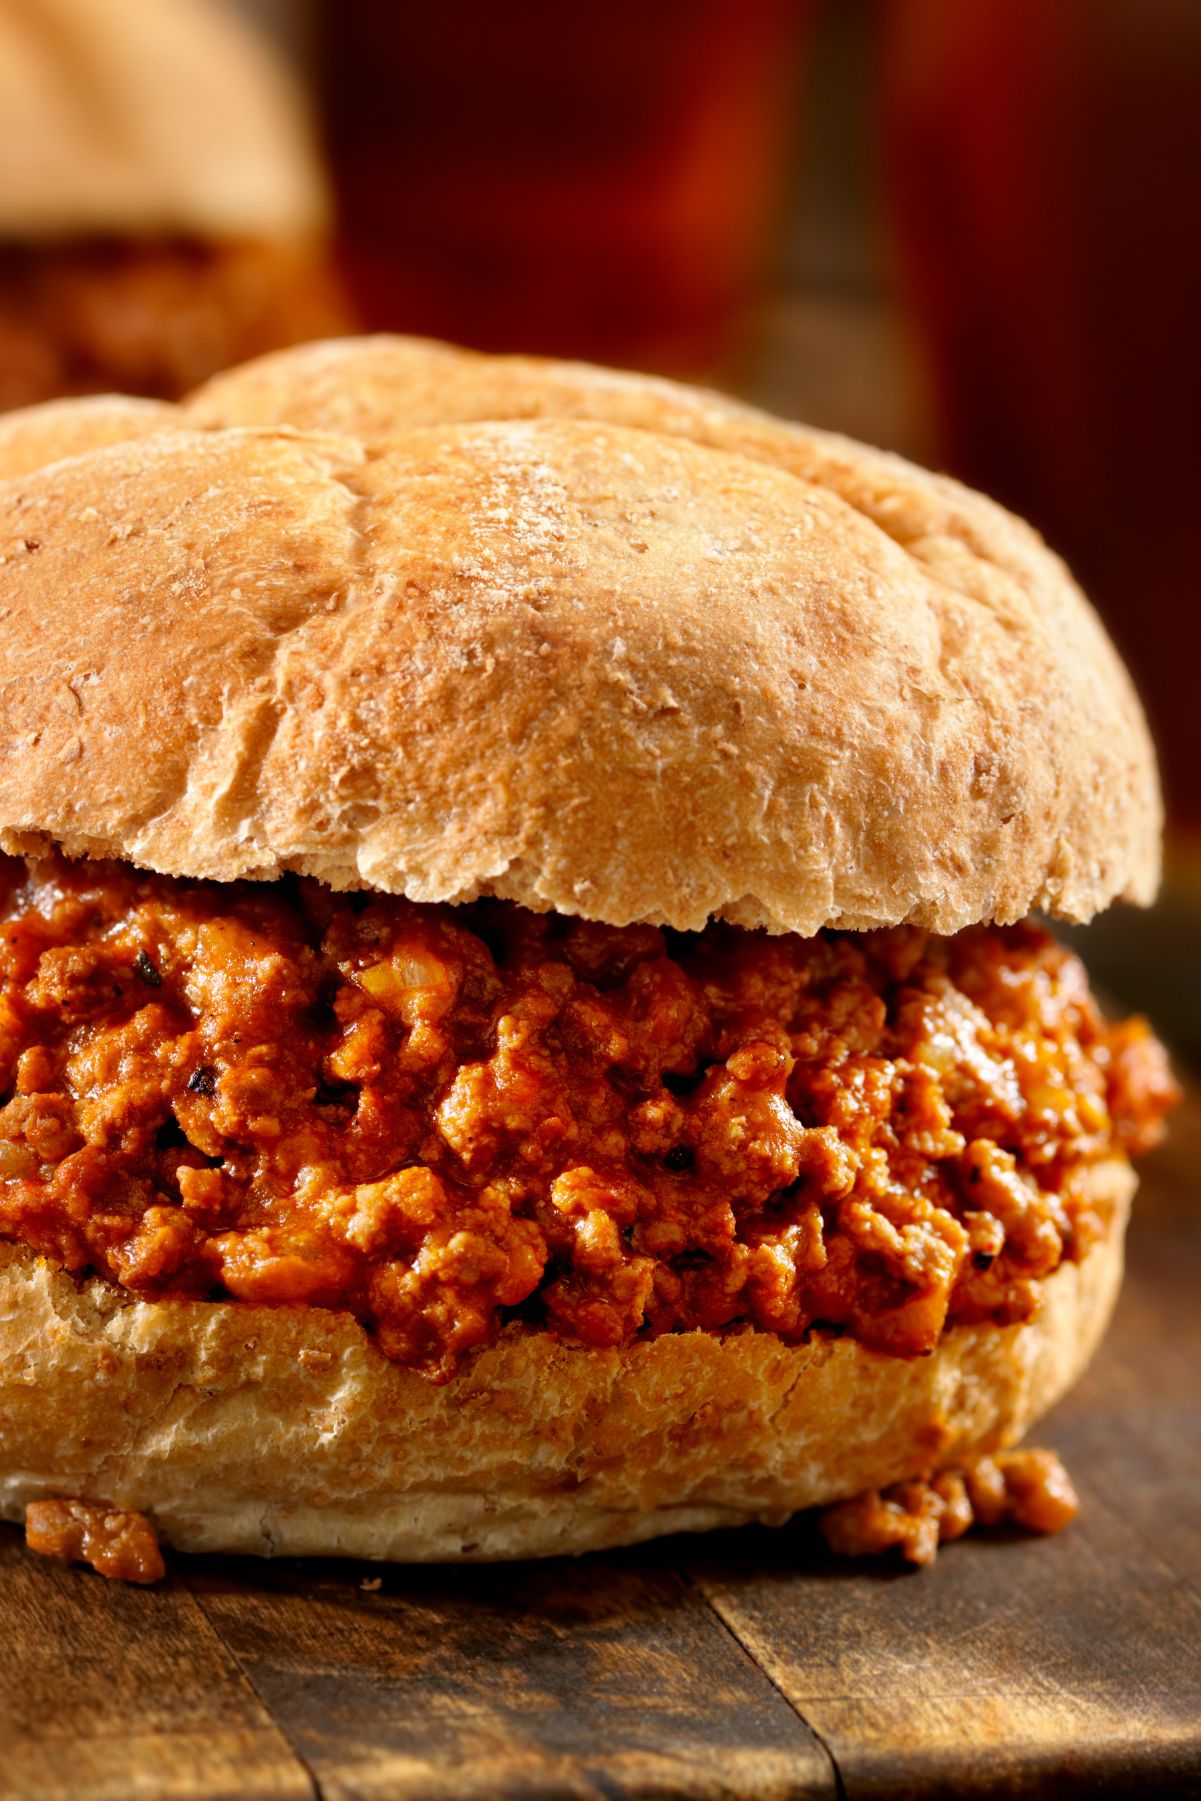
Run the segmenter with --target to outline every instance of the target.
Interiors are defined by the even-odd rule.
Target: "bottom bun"
[[[905,1361],[832,1336],[789,1347],[767,1332],[683,1333],[611,1350],[574,1348],[515,1324],[442,1388],[388,1362],[350,1316],[313,1309],[196,1301],[143,1302],[105,1281],[75,1279],[16,1245],[0,1245],[0,1517],[17,1520],[30,1500],[78,1496],[151,1515],[163,1540],[183,1550],[427,1561],[542,1556],[626,1544],[666,1532],[770,1521],[1013,1443],[1080,1373],[1104,1330],[1120,1283],[1124,1229],[1135,1178],[1123,1160],[1093,1170],[1094,1192],[1112,1202],[1112,1229],[1077,1263],[1065,1263],[1042,1282],[1039,1314],[1026,1325],[955,1325],[930,1357]]]

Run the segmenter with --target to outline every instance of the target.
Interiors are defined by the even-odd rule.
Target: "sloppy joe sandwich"
[[[178,407],[105,399],[36,409],[0,422],[0,845],[0,1513],[54,1501],[147,1516],[179,1548],[434,1560],[569,1552],[791,1512],[918,1479],[1012,1444],[1078,1375],[1104,1328],[1119,1280],[1134,1155],[1155,1140],[1173,1084],[1147,1025],[1103,1017],[1080,963],[1035,915],[1085,920],[1116,898],[1148,903],[1157,884],[1160,807],[1153,753],[1129,677],[1071,577],[1031,530],[983,498],[891,456],[663,381],[383,337],[309,346],[222,375]]]
[[[345,314],[326,261],[327,195],[299,94],[279,61],[223,0],[0,0],[0,408],[64,394],[118,388],[172,399],[229,363],[345,325]]]

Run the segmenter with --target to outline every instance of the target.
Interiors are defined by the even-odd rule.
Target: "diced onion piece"
[[[399,948],[390,958],[356,972],[355,981],[366,993],[388,1010],[398,1014],[408,1024],[414,1024],[419,1012],[443,1011],[453,998],[454,988],[451,968],[442,960],[418,950]]]

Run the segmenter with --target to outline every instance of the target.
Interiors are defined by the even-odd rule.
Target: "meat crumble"
[[[767,1330],[792,1343],[819,1326],[908,1358],[932,1352],[949,1322],[1022,1322],[1036,1311],[1042,1278],[1086,1250],[1108,1223],[1085,1178],[1093,1163],[1151,1145],[1175,1090],[1161,1049],[1143,1021],[1104,1022],[1078,960],[1035,923],[935,937],[915,928],[780,938],[717,924],[697,935],[604,926],[497,902],[433,907],[294,881],[217,885],[146,875],[122,864],[0,860],[0,1232],[73,1271],[95,1271],[142,1297],[194,1296],[347,1309],[374,1332],[383,1354],[438,1381],[514,1316],[574,1343],[609,1347],[683,1328]]]
[[[177,399],[217,371],[270,350],[346,329],[345,311],[331,277],[312,250],[262,242],[207,243],[185,237],[146,239],[100,237],[24,244],[0,241],[0,409],[24,406],[66,394],[117,392]]]
[[[882,1491],[871,1490],[823,1509],[818,1522],[829,1548],[838,1556],[877,1556],[896,1549],[906,1561],[923,1567],[935,1561],[940,1544],[962,1537],[974,1525],[993,1527],[1005,1523],[1039,1535],[1062,1531],[1076,1516],[1080,1507],[1073,1484],[1058,1457],[1053,1452],[1026,1449],[973,1459],[962,1470],[944,1470],[929,1480],[902,1481]]]
[[[163,1579],[165,1567],[154,1526],[148,1517],[140,1512],[121,1511],[83,1500],[56,1498],[29,1503],[24,1517],[27,1547],[39,1554],[87,1564],[108,1579],[148,1585]]]

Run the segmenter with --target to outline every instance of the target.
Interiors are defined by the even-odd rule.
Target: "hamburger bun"
[[[346,328],[351,317],[329,254],[330,200],[299,86],[269,46],[224,0],[0,0],[0,410],[66,395],[120,391],[175,400],[215,371],[273,348]]]
[[[123,0],[112,6],[89,0],[1,0],[0,19],[0,238],[19,241],[118,234],[143,237],[167,233],[219,239],[301,240],[317,236],[328,222],[328,197],[298,91],[276,59],[228,6],[204,0]]]
[[[1112,1229],[1078,1264],[1066,1263],[1045,1280],[1040,1314],[1025,1326],[954,1326],[930,1358],[892,1358],[843,1337],[787,1347],[770,1332],[672,1335],[614,1350],[577,1349],[514,1325],[444,1388],[387,1361],[347,1314],[208,1302],[144,1303],[105,1281],[78,1281],[17,1246],[0,1246],[0,1517],[20,1521],[29,1502],[70,1493],[151,1515],[165,1541],[185,1551],[364,1557],[403,1561],[486,1560],[572,1553],[753,1520],[778,1523],[791,1514],[1010,1445],[1077,1379],[1105,1329],[1121,1279],[1123,1232],[1134,1178],[1124,1162],[1098,1166],[1095,1187],[1114,1205]]]
[[[126,443],[178,425],[178,411],[168,403],[122,395],[95,395],[52,400],[0,415],[0,481],[39,470],[50,464],[111,444]]]
[[[122,858],[162,872],[227,880],[302,872],[328,883],[454,903],[487,894],[618,924],[645,919],[691,930],[712,916],[780,932],[914,923],[947,934],[978,921],[1014,922],[1036,909],[1083,921],[1117,897],[1148,902],[1158,882],[1161,810],[1153,752],[1131,682],[1095,616],[1059,561],[1023,526],[983,499],[898,461],[663,384],[523,361],[482,382],[478,421],[428,422],[444,350],[373,341],[300,349],[216,382],[179,414],[180,432],[138,414],[139,437],[33,471],[8,488],[0,528],[0,599],[11,623],[0,667],[0,843]],[[392,390],[416,366],[415,422],[389,427]],[[47,423],[46,453],[57,456],[73,416],[67,407]],[[298,426],[281,423],[281,381],[293,387]],[[471,410],[448,378],[452,410]]]
[[[437,903],[492,896],[614,924],[647,920],[688,931],[713,916],[778,933],[915,924],[943,934],[1044,909],[1082,921],[1119,896],[1146,903],[1157,885],[1160,806],[1153,754],[1129,677],[1064,567],[1025,526],[978,496],[895,458],[663,382],[394,339],[304,347],[219,378],[177,410],[108,401],[41,409],[0,423],[0,845],[12,852],[115,858],[174,876],[271,880],[287,872]],[[791,1513],[1013,1442],[1076,1378],[1103,1330],[1117,1290],[1133,1175],[1122,1156],[1096,1163],[1089,1178],[1107,1230],[1040,1282],[1041,1309],[1024,1325],[952,1324],[930,1357],[901,1359],[819,1330],[798,1345],[746,1327],[589,1349],[513,1321],[443,1388],[389,1362],[348,1313],[235,1301],[143,1301],[106,1280],[70,1276],[19,1245],[0,1245],[0,1514],[64,1493],[150,1513],[168,1542],[190,1549],[448,1559],[540,1555]]]

